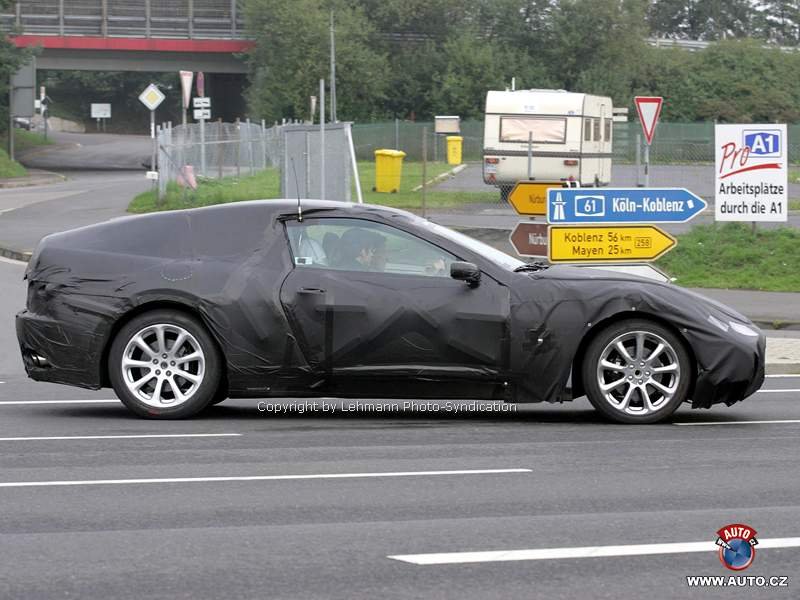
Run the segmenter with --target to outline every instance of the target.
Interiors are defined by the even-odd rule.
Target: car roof
[[[231,213],[242,211],[249,212],[255,209],[288,216],[298,214],[298,199],[270,199],[235,202],[188,209],[193,212],[208,211]],[[381,213],[385,216],[396,216],[415,217],[412,213],[394,208],[378,205],[314,199],[301,199],[300,203],[303,213],[331,210],[352,212],[354,216],[358,214],[364,215],[372,213]]]

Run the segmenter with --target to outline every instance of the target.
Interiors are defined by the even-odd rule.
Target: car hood
[[[564,265],[556,265],[534,274],[537,279],[544,279],[565,281],[572,280],[578,283],[589,284],[594,289],[606,288],[610,290],[617,289],[620,283],[640,285],[650,293],[672,299],[681,298],[687,302],[707,307],[711,313],[713,308],[728,318],[744,323],[751,323],[750,319],[734,309],[718,301],[688,289],[669,283],[661,282],[631,274],[608,270],[590,269]]]

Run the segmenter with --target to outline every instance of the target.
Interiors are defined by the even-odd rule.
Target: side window
[[[612,141],[612,118],[605,118],[605,134],[604,139],[608,142]]]
[[[301,222],[287,222],[287,231],[296,267],[354,271],[366,271],[408,275],[449,277],[450,264],[459,258],[415,236],[386,225],[359,219],[332,219],[306,219]]]
[[[592,141],[592,133],[591,118],[584,118],[584,141]]]
[[[594,141],[602,141],[601,134],[601,120],[598,118],[593,119],[594,137]]]

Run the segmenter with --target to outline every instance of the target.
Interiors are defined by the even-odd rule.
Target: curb
[[[24,251],[20,251],[2,246],[0,246],[0,255],[1,257],[26,263],[30,261],[32,254],[31,252]]]
[[[452,169],[433,178],[425,182],[425,185],[428,186],[438,183],[443,180],[454,176],[462,171],[467,167],[467,163],[463,163],[458,165]],[[423,186],[419,185],[412,189],[412,192],[416,192],[421,190]]]
[[[0,189],[11,189],[36,186],[45,185],[66,181],[67,178],[63,175],[53,172],[36,169],[34,173],[18,178],[0,179]]]

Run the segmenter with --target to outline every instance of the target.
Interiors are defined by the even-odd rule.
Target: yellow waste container
[[[447,162],[451,165],[459,165],[462,161],[462,147],[463,137],[459,136],[447,136],[446,140],[447,142]]]
[[[376,163],[376,183],[374,189],[375,192],[393,193],[398,192],[400,187],[403,158],[407,155],[400,150],[384,149],[379,149],[374,151]]]

